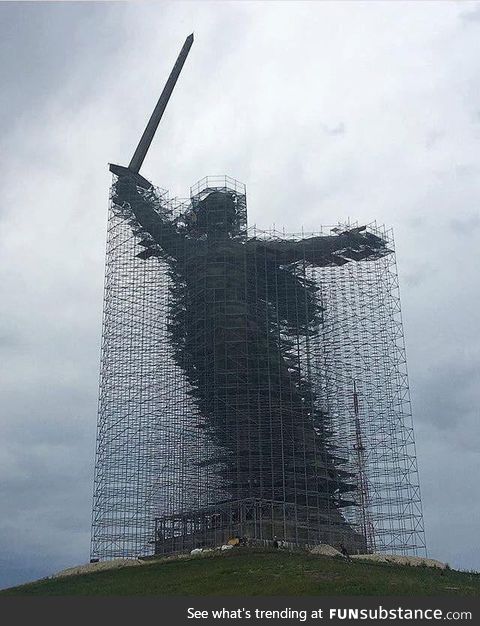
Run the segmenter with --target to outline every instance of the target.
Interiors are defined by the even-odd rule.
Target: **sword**
[[[110,171],[117,174],[130,172],[136,174],[138,174],[167,105],[183,66],[193,43],[194,37],[192,32],[186,39],[171,72],[162,92],[135,151],[128,168],[112,164],[110,164]]]

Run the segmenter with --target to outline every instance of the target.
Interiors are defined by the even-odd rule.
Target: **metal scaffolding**
[[[260,541],[278,538],[295,545],[342,544],[352,551],[378,551],[423,554],[425,545],[392,231],[371,224],[367,227],[348,224],[314,233],[288,234],[247,227],[245,185],[227,177],[207,177],[192,188],[189,200],[170,199],[165,191],[153,187],[144,178],[124,168],[114,176],[108,222],[98,430],[92,530],[92,557],[101,559],[181,552],[195,547],[217,545],[234,535]]]

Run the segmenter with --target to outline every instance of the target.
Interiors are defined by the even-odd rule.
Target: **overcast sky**
[[[191,185],[206,174],[228,174],[247,184],[250,224],[312,230],[347,218],[391,224],[395,230],[427,541],[430,555],[461,568],[480,569],[479,390],[480,104],[480,4],[464,2],[355,3],[82,3],[0,3],[0,179],[0,349],[1,353],[0,496],[0,587],[15,584],[88,560],[100,342],[106,218],[109,182],[108,161],[126,165],[185,37],[194,30],[195,43],[142,173],[174,195],[187,196]]]

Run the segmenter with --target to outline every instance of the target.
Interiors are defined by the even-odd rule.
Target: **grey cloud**
[[[321,124],[321,127],[326,134],[329,135],[334,136],[341,135],[345,134],[346,130],[345,125],[343,122],[338,123],[338,124],[331,126],[325,124]]]
[[[480,6],[478,3],[474,3],[474,8],[472,10],[466,11],[461,12],[459,16],[460,19],[467,23],[475,23],[480,21]]]
[[[425,145],[427,149],[432,149],[441,141],[445,134],[443,131],[436,130],[432,130],[427,133],[425,141]]]
[[[427,422],[435,429],[442,431],[470,432],[475,429],[479,411],[476,401],[478,392],[480,365],[480,358],[472,358],[468,361],[464,353],[460,351],[451,357],[448,362],[430,364],[424,371],[422,376],[416,383],[419,388],[416,409],[423,418],[422,422]],[[463,440],[463,445],[472,446],[472,450],[477,449],[477,441],[468,437]]]
[[[428,263],[424,263],[424,264],[417,267],[412,271],[404,274],[402,283],[407,286],[411,288],[421,288],[429,278],[432,274],[432,267]]]
[[[462,235],[467,235],[474,236],[476,231],[480,226],[480,213],[471,213],[467,215],[455,218],[450,220],[450,226],[458,233]]]
[[[103,6],[97,3],[42,3],[2,2],[0,6],[0,16],[1,26],[0,53],[3,59],[8,59],[0,68],[2,120],[2,127],[7,130],[12,124],[27,123],[26,117],[36,119],[51,99],[53,93],[64,88],[67,82],[71,85],[72,106],[97,82],[105,68],[100,59],[115,51],[117,37],[122,37],[121,11],[113,4]],[[74,73],[76,81],[71,81]]]
[[[471,113],[451,85],[479,91],[480,71],[476,40],[458,17],[465,10],[450,3],[399,5],[392,3],[315,4],[181,3],[29,3],[0,5],[0,47],[4,59],[0,101],[5,111],[0,153],[2,184],[0,251],[2,402],[0,453],[2,502],[8,503],[0,521],[1,586],[21,582],[88,559],[108,181],[107,161],[126,164],[184,36],[195,29],[195,47],[142,171],[157,184],[185,197],[191,184],[206,174],[227,173],[247,183],[250,223],[266,229],[274,222],[288,231],[310,230],[350,217],[364,223],[375,219],[395,227],[419,458],[430,554],[460,567],[480,567],[480,554],[474,525],[476,482],[474,470],[480,459],[473,443],[480,434],[474,391],[479,348],[476,252],[480,246],[478,219],[472,209],[478,202],[478,141],[472,133]],[[451,533],[453,508],[460,533]]]

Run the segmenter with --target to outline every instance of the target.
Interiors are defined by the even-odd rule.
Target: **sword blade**
[[[193,33],[186,38],[186,39],[168,79],[136,149],[129,165],[128,169],[133,172],[138,173],[142,165],[164,112],[174,88],[194,40]]]

